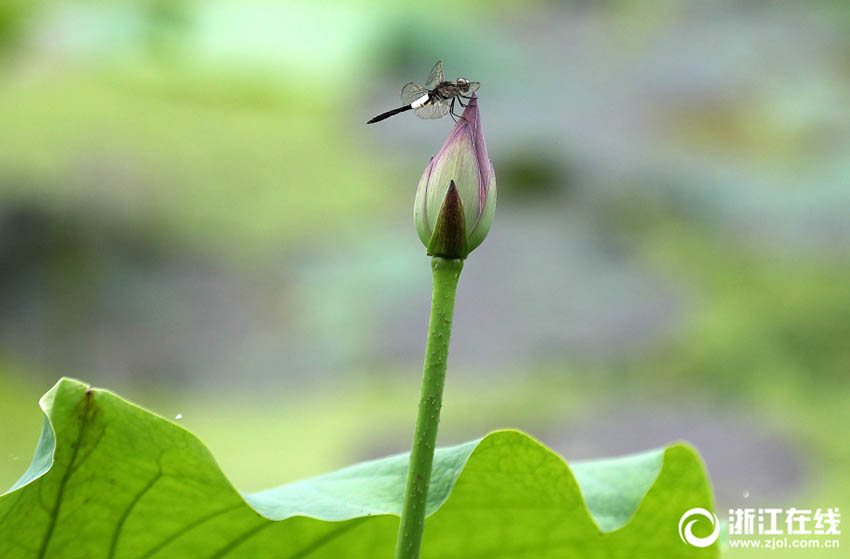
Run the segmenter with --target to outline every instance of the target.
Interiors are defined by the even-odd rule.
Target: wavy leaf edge
[[[432,516],[450,500],[455,486],[464,475],[469,464],[485,443],[505,437],[519,437],[548,453],[558,457],[566,475],[575,482],[582,505],[581,509],[600,534],[609,534],[625,529],[638,514],[653,492],[664,470],[664,465],[673,453],[684,453],[700,468],[705,479],[709,479],[703,462],[697,451],[687,442],[677,441],[664,446],[642,452],[598,459],[574,461],[572,466],[560,455],[532,436],[518,429],[499,429],[488,433],[482,437],[462,444],[438,448],[437,453],[454,451],[466,445],[470,449],[444,495],[435,506],[429,506],[428,517]],[[333,519],[327,519],[315,514],[293,513],[284,516],[270,515],[257,506],[264,494],[282,490],[295,485],[346,472],[390,459],[401,459],[407,457],[409,453],[401,453],[358,463],[330,472],[306,478],[254,493],[242,493],[232,484],[202,440],[190,430],[107,389],[94,387],[84,382],[68,377],[63,377],[38,400],[45,418],[43,427],[31,465],[8,490],[0,495],[0,499],[8,497],[38,480],[49,472],[53,466],[57,442],[57,433],[50,416],[56,396],[63,384],[71,384],[84,389],[87,396],[99,394],[118,399],[122,403],[177,428],[207,451],[215,467],[228,484],[242,499],[243,503],[265,519],[276,522],[298,517],[329,522],[344,522],[366,517],[387,516],[400,516],[391,512],[368,513]],[[595,465],[632,459],[644,455],[648,457],[658,454],[658,467],[640,500],[626,520],[611,528],[604,528],[593,513],[586,497],[584,488],[573,468],[591,468]],[[47,445],[51,446],[48,461],[37,459]]]

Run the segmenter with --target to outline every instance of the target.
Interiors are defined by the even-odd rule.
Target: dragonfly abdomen
[[[414,107],[411,105],[406,105],[381,114],[367,121],[367,124],[370,124],[378,122],[395,115],[412,109]]]
[[[430,94],[426,94],[419,98],[413,101],[410,105],[411,109],[416,109],[421,107],[429,102],[431,98]]]

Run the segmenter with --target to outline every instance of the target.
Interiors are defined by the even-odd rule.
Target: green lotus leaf
[[[111,393],[63,378],[40,401],[46,420],[31,466],[15,485],[0,497],[0,557],[6,559],[67,558],[72,559],[377,558],[392,557],[407,468],[407,455],[392,456],[254,494],[241,494],[224,476],[207,448],[190,432]],[[492,433],[479,440],[436,451],[422,553],[422,558],[718,558],[718,544],[702,549],[685,544],[679,537],[678,522],[684,512],[694,507],[713,508],[710,485],[698,455],[684,443],[624,458],[566,464],[560,457],[524,433],[509,430]],[[696,535],[705,536],[712,528],[696,526]],[[292,449],[292,460],[298,460],[299,449]]]

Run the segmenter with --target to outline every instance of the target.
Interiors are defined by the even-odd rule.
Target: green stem
[[[456,289],[463,264],[463,260],[434,257],[432,261],[433,281],[433,294],[419,407],[412,449],[410,455],[410,462],[396,549],[396,559],[418,559],[421,545],[429,486],[442,401]]]

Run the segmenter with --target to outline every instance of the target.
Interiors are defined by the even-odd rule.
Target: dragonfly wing
[[[432,89],[437,86],[440,82],[444,81],[444,76],[443,72],[442,61],[437,61],[437,62],[432,69],[426,81],[425,88]]]
[[[440,100],[428,104],[414,110],[418,117],[424,119],[434,119],[441,118],[450,112],[450,106],[448,102]]]
[[[419,99],[424,95],[427,95],[428,91],[421,85],[411,82],[404,86],[401,91],[401,100],[403,105],[408,105]]]

